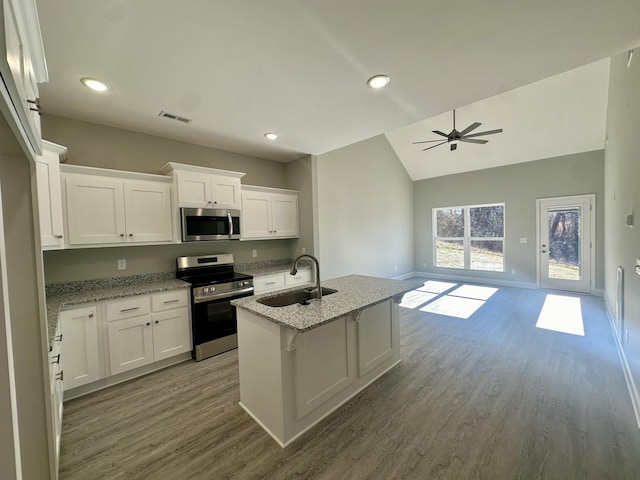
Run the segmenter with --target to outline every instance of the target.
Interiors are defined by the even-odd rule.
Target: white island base
[[[392,298],[301,333],[241,308],[237,309],[238,323],[240,394],[240,406],[268,433],[284,448],[312,427],[400,362],[399,345],[399,308]]]

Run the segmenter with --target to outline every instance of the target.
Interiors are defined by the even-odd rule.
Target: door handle
[[[229,236],[231,236],[234,234],[232,218],[230,213],[227,214],[229,225],[229,232],[230,230]]]

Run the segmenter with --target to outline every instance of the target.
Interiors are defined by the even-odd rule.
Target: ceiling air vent
[[[185,123],[190,123],[194,120],[188,118],[173,114],[168,112],[162,111],[159,114],[159,116],[173,120]]]

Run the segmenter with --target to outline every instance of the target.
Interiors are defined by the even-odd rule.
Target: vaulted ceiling
[[[640,46],[640,3],[636,0],[583,1],[575,0],[540,0],[533,2],[487,1],[289,0],[256,1],[240,0],[195,0],[169,1],[147,0],[37,0],[50,79],[40,90],[43,112],[99,123],[284,162],[309,154],[319,155],[385,132],[413,178],[432,176],[415,164],[420,158],[397,142],[427,139],[431,129],[450,131],[451,108],[459,108],[459,126],[478,121],[488,128],[505,128],[504,133],[490,138],[481,155],[498,150],[500,142],[509,142],[513,161],[524,161],[521,152],[557,143],[563,152],[569,139],[562,114],[543,120],[527,106],[527,122],[518,121],[521,109],[509,108],[510,103],[528,91],[515,89]],[[570,82],[551,96],[564,113],[571,96],[581,97],[584,85]],[[80,84],[81,77],[96,77],[110,84],[111,91],[97,95]],[[379,91],[370,89],[365,81],[377,72],[391,76],[391,84]],[[161,110],[194,119],[189,125],[157,116]],[[601,86],[603,78],[597,67],[586,67],[595,76],[588,88]],[[451,160],[447,147],[426,152]],[[521,130],[531,137],[527,142],[508,137]],[[277,141],[267,141],[262,134],[272,131],[280,135]],[[488,99],[503,92],[512,92],[498,102]],[[594,144],[602,144],[602,135],[593,135]],[[403,137],[397,130],[406,127]]]

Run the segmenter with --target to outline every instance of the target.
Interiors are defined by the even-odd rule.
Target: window
[[[504,272],[504,204],[440,208],[433,209],[434,263],[435,267]]]

